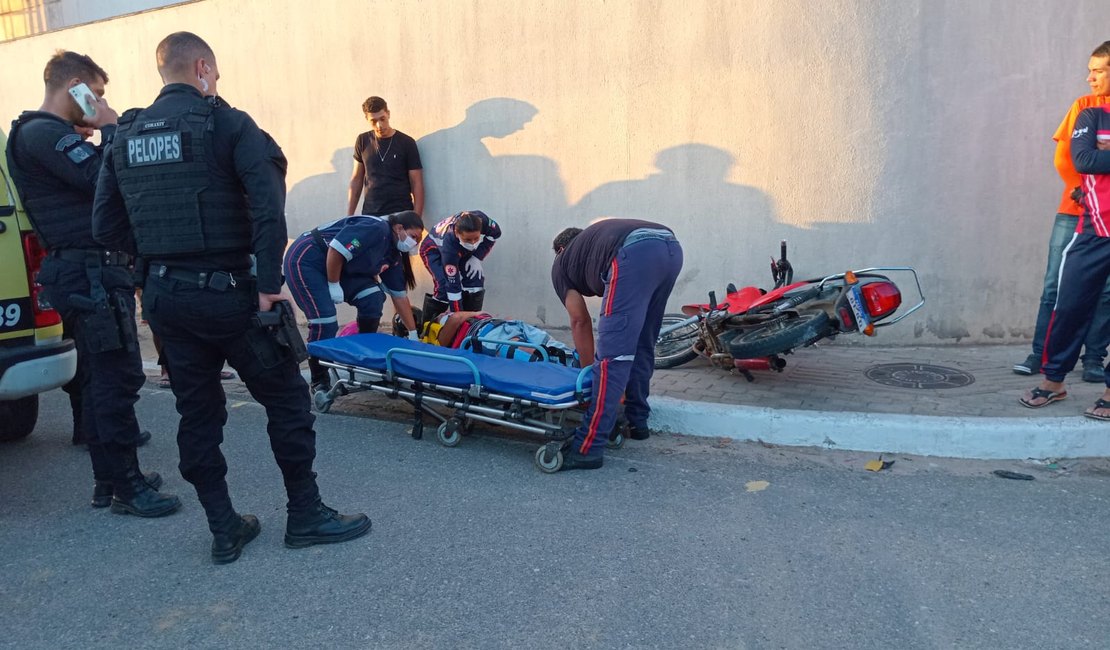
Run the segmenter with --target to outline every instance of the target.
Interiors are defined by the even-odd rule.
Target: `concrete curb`
[[[681,434],[764,442],[777,445],[822,447],[836,449],[975,459],[1074,458],[1081,457],[1110,456],[1110,425],[1078,416],[1062,418],[945,417],[940,416],[792,410],[718,404],[659,397],[651,399],[651,428]]]

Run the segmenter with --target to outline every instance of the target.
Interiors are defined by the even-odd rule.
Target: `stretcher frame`
[[[364,391],[374,391],[393,399],[399,399],[415,407],[411,435],[416,440],[423,438],[424,416],[428,415],[440,423],[436,430],[436,440],[445,447],[455,447],[472,431],[474,422],[494,424],[544,437],[548,440],[535,454],[537,464],[544,471],[558,471],[549,469],[557,454],[560,466],[565,444],[573,434],[574,428],[581,420],[591,397],[583,390],[583,383],[591,371],[591,367],[581,368],[576,379],[574,397],[554,403],[546,403],[492,391],[482,384],[480,371],[469,359],[429,351],[394,348],[386,352],[385,371],[318,358],[320,365],[328,369],[332,381],[330,389],[315,391],[312,402],[318,412],[327,413],[337,397]],[[399,375],[394,368],[393,359],[399,356],[413,356],[464,364],[474,378],[467,388],[419,380]],[[481,343],[534,348],[535,344],[484,338]],[[623,433],[617,432],[608,441],[609,448],[619,448],[624,442]],[[548,360],[547,352],[539,348],[543,362]],[[514,359],[511,363],[524,363]]]

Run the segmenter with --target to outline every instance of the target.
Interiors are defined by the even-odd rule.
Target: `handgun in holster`
[[[253,319],[255,325],[265,329],[269,332],[279,346],[290,351],[298,363],[308,358],[307,350],[303,339],[297,326],[292,307],[288,301],[278,301],[273,304],[271,310],[256,312]]]

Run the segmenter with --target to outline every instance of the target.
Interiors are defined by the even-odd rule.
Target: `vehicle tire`
[[[37,421],[39,406],[39,395],[32,395],[21,399],[6,401],[0,401],[0,442],[9,442],[24,438],[31,434]]]
[[[805,345],[823,337],[829,325],[829,317],[823,310],[803,313],[792,319],[774,321],[766,326],[743,333],[732,340],[729,346],[730,352],[735,359],[747,359],[764,357],[775,354],[780,354]]]
[[[690,325],[661,336],[655,346],[655,356],[654,369],[666,369],[678,367],[694,359],[698,356],[694,346],[699,337],[699,330],[696,322]],[[679,314],[665,314],[662,321],[662,327],[666,327],[687,319],[689,317]]]

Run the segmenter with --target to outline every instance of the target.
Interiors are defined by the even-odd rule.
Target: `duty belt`
[[[51,256],[65,261],[81,263],[98,262],[104,266],[129,266],[133,264],[135,258],[130,254],[118,251],[111,251],[96,249],[56,249],[50,252]]]
[[[239,282],[248,282],[252,277],[246,272],[210,271],[202,272],[185,269],[177,269],[158,264],[150,265],[149,274],[154,277],[166,278],[195,285],[199,289],[209,288],[218,291],[226,291],[237,286]]]

